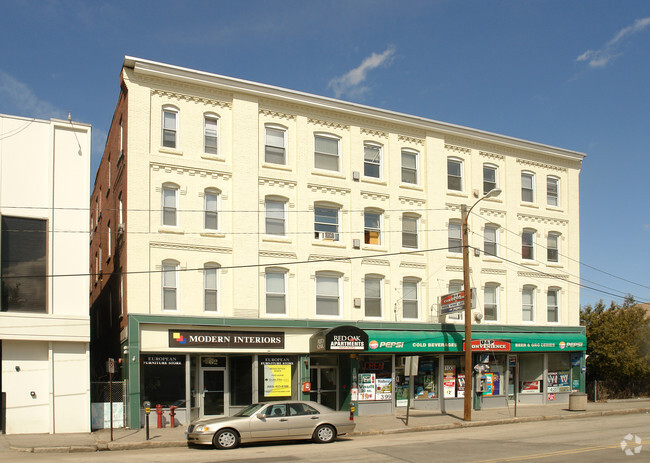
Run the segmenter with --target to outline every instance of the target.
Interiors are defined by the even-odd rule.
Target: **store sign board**
[[[284,332],[260,332],[238,331],[225,331],[173,330],[168,330],[169,336],[169,347],[182,348],[230,348],[253,349],[263,348],[268,349],[283,349],[285,340]]]
[[[202,357],[201,360],[201,365],[203,368],[210,367],[220,367],[225,368],[226,366],[226,357]]]
[[[473,339],[471,345],[472,343],[472,351],[511,351],[511,340],[479,339]],[[465,348],[465,342],[463,342],[463,351]]]
[[[354,326],[341,326],[322,331],[313,335],[310,341],[310,348],[311,352],[327,352],[331,351],[340,352],[360,352],[368,350],[368,334],[364,331]]]
[[[153,354],[155,355],[143,354],[141,358],[142,365],[153,366],[184,366],[185,356],[163,355]]]
[[[464,310],[465,293],[463,289],[463,291],[452,293],[442,296],[441,296],[440,300],[441,314],[444,315]],[[475,305],[474,297],[475,291],[472,290],[470,293],[471,303],[471,308],[473,309]]]

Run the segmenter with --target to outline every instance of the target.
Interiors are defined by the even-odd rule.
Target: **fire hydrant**
[[[175,427],[175,411],[177,407],[172,405],[171,407],[170,405],[170,413],[169,411],[170,419],[170,427],[173,428]]]
[[[163,428],[163,411],[161,403],[156,405],[157,421],[157,428]]]

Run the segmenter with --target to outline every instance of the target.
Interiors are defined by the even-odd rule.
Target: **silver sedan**
[[[219,449],[231,449],[237,447],[240,443],[275,440],[310,439],[318,443],[332,442],[337,436],[354,431],[355,423],[350,418],[349,412],[338,412],[312,401],[288,401],[253,404],[233,416],[199,420],[191,423],[186,433],[188,444],[212,445]]]

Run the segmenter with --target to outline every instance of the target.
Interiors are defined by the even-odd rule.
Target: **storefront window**
[[[530,393],[542,393],[542,381],[544,365],[544,354],[536,354],[534,355],[520,355],[519,380],[519,392],[523,394]]]
[[[570,373],[571,367],[571,363],[570,354],[566,353],[559,353],[555,354],[548,354],[547,393],[567,392],[571,392],[571,377]]]
[[[252,401],[252,356],[231,356],[229,360],[230,396],[230,405],[237,406],[249,405]]]
[[[443,390],[442,392],[445,398],[464,397],[465,387],[465,380],[464,357],[458,356],[448,356],[444,355],[443,372]]]
[[[421,356],[419,359],[417,375],[414,379],[415,383],[415,399],[431,399],[438,398],[436,383],[438,361],[436,357],[426,356]]]
[[[186,406],[185,401],[185,355],[150,354],[142,355],[141,382],[141,394],[142,400],[150,401],[153,407],[159,404],[166,408],[173,405],[183,408]]]
[[[389,354],[388,356],[360,356],[358,380],[359,400],[364,401],[369,401],[392,400],[392,358]]]
[[[298,361],[298,356],[259,356],[258,384],[259,392],[259,396],[258,401],[263,401],[284,400],[297,397],[297,391],[295,385],[297,381],[294,380]]]

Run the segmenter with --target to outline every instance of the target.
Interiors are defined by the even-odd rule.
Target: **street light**
[[[484,199],[498,196],[503,190],[495,188],[476,201],[468,210],[465,204],[461,205],[462,223],[463,257],[464,297],[465,331],[465,379],[464,402],[464,421],[471,421],[471,415],[472,405],[471,401],[472,393],[472,350],[471,311],[471,296],[469,266],[468,222],[468,218],[471,211],[480,201]]]

